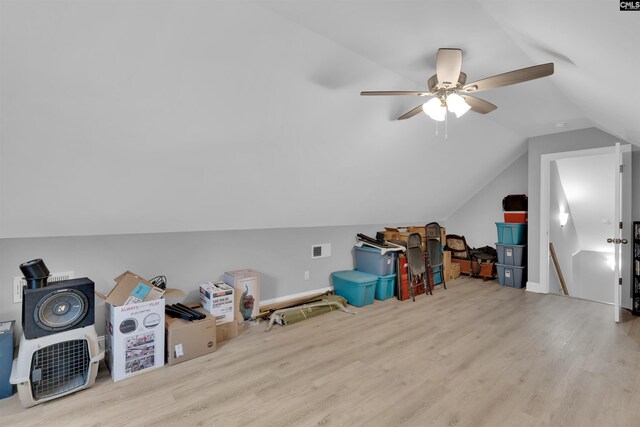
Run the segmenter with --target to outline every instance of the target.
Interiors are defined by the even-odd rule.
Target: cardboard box
[[[452,268],[451,255],[451,251],[443,251],[443,256],[444,274],[445,280],[452,280]]]
[[[232,321],[221,325],[216,325],[216,342],[219,343],[235,338],[239,335],[238,323],[236,321]]]
[[[113,306],[120,306],[132,304],[144,301],[149,301],[162,298],[165,291],[155,286],[151,283],[139,276],[127,270],[126,272],[115,278],[116,286],[105,296],[95,292],[108,303]]]
[[[459,278],[461,274],[460,269],[460,265],[455,263],[452,263],[451,268],[451,278],[447,280],[453,280]]]
[[[216,325],[220,325],[234,321],[235,312],[234,297],[235,292],[233,287],[223,282],[209,282],[200,285],[200,301],[201,305],[207,312],[212,314],[216,319]]]
[[[128,271],[115,278],[116,285],[106,296],[96,292],[97,295],[105,301],[105,322],[106,326],[105,349],[105,359],[113,381],[118,381],[164,365],[164,334],[165,330],[164,309],[165,304],[164,295],[177,296],[184,293],[177,290],[162,290],[134,273]]]
[[[175,318],[168,315],[165,318],[166,346],[166,360],[169,365],[172,365],[199,357],[216,351],[216,320],[215,316],[211,314],[207,314],[203,308],[198,307],[193,309],[206,314],[206,318],[201,320],[188,321],[180,318]]]
[[[105,359],[113,380],[118,381],[132,376],[164,365],[164,312],[165,300],[161,299],[146,301],[134,304],[119,306],[105,304],[105,314],[107,335],[105,341]]]
[[[245,320],[255,319],[259,312],[259,281],[260,277],[258,272],[250,269],[245,269],[229,272],[225,272],[224,277],[224,281],[235,289],[235,320],[240,323]]]

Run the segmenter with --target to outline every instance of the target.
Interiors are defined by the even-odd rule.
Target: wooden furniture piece
[[[636,316],[640,316],[640,221],[634,221],[633,225],[633,229],[632,274],[632,313]]]

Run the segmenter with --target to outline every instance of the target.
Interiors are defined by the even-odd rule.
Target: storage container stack
[[[498,241],[496,245],[498,261],[496,265],[500,285],[518,288],[523,288],[526,284],[527,279],[526,268],[527,252],[526,254],[527,230],[527,195],[508,195],[503,200],[504,222],[496,222],[497,229]]]
[[[355,246],[355,270],[345,270],[332,273],[333,288],[336,294],[345,298],[349,304],[360,307],[374,303],[374,299],[383,300],[393,297],[395,288],[396,252],[386,252],[381,249],[365,246],[360,247]]]

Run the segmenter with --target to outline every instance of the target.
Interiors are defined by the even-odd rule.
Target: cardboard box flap
[[[144,301],[148,301],[163,298],[165,291],[155,286],[143,278],[129,271],[127,271],[115,278],[116,284],[110,292],[105,296],[95,292],[109,304],[113,306],[121,306]]]
[[[164,293],[164,297],[168,299],[171,298],[183,298],[186,296],[185,292],[179,289],[171,288],[166,288]]]

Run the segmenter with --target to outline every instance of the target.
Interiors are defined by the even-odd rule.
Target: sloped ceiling
[[[3,117],[0,142],[0,237],[18,237],[261,228],[383,223],[418,223],[446,217],[526,150],[527,137],[596,125],[635,144],[640,140],[640,122],[631,107],[637,96],[638,57],[632,48],[639,35],[637,20],[602,2],[452,2],[398,1],[118,2],[2,2],[0,99]],[[557,72],[551,77],[482,93],[499,108],[486,116],[470,114],[449,121],[446,130],[423,115],[401,123],[394,118],[420,103],[414,99],[359,97],[360,90],[422,89],[433,72],[438,47],[458,47],[464,50],[463,69],[472,80],[540,63],[555,62]]]

